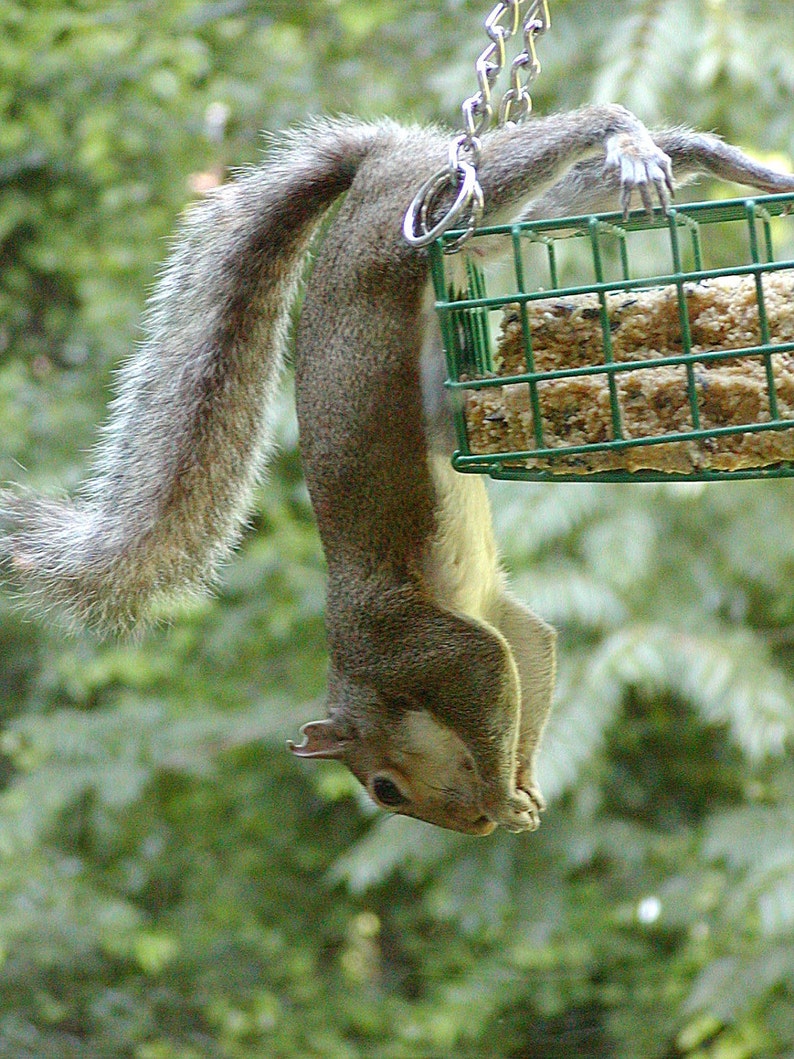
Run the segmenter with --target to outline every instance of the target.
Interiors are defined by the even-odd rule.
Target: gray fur
[[[73,620],[106,631],[124,631],[150,616],[169,596],[197,592],[210,582],[238,539],[254,487],[271,444],[270,409],[279,381],[290,312],[310,239],[325,209],[348,188],[361,158],[383,131],[377,127],[349,122],[321,123],[287,136],[265,165],[248,169],[188,210],[145,316],[145,341],[117,373],[117,395],[94,455],[92,472],[73,501],[0,491],[0,558],[12,579],[30,596],[36,610],[55,608]]]

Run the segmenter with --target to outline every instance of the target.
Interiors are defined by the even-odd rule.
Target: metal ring
[[[474,233],[480,223],[484,210],[484,196],[479,181],[476,185],[465,230],[455,239],[443,244],[443,250],[444,254],[450,255],[458,252]]]
[[[413,248],[425,248],[446,232],[455,226],[467,209],[477,213],[477,203],[482,203],[482,194],[477,177],[476,169],[468,162],[460,161],[456,172],[446,167],[427,180],[418,191],[405,216],[403,227],[404,238]],[[429,211],[440,192],[456,183],[459,185],[456,199],[442,218],[431,229],[427,228]]]

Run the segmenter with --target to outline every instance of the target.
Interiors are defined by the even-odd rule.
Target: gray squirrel
[[[302,745],[289,745],[302,758],[336,758],[347,764],[379,806],[468,834],[535,829],[544,804],[535,781],[535,757],[553,697],[555,632],[509,593],[499,562],[483,482],[452,471],[438,404],[422,390],[440,343],[429,295],[428,256],[403,241],[402,217],[416,190],[447,158],[449,137],[439,129],[328,119],[284,136],[263,164],[245,171],[189,209],[145,316],[146,340],[120,370],[117,394],[94,456],[93,472],[73,500],[49,498],[16,489],[0,490],[0,568],[38,610],[58,609],[74,622],[121,632],[156,614],[171,595],[202,590],[236,544],[271,442],[272,411],[290,319],[312,239],[329,206],[346,193],[317,250],[296,333],[295,384],[302,460],[328,567],[327,625],[329,657],[327,719],[304,725]],[[589,107],[496,130],[484,136],[479,173],[488,221],[579,213],[669,197],[673,182],[703,171],[769,191],[794,191],[794,179],[757,164],[713,135],[676,129],[652,135],[620,105]]]

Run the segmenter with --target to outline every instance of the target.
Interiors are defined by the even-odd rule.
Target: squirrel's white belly
[[[478,476],[461,474],[453,469],[447,457],[433,454],[428,460],[437,497],[437,531],[426,553],[424,573],[438,603],[455,611],[480,619],[487,619],[494,602],[504,592],[504,576],[501,569],[492,530],[489,503],[482,480]]]

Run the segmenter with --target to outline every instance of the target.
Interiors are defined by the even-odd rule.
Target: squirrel
[[[480,479],[455,473],[450,464],[442,403],[426,392],[441,348],[430,291],[428,255],[402,239],[403,214],[416,189],[446,161],[449,138],[438,129],[328,119],[284,135],[263,163],[244,171],[188,210],[145,315],[145,341],[123,366],[90,475],[73,499],[50,498],[12,488],[0,491],[0,568],[38,608],[57,608],[75,622],[121,632],[154,615],[173,594],[202,590],[237,543],[271,443],[272,410],[293,309],[313,238],[331,205],[345,195],[316,251],[295,335],[295,388],[302,462],[327,563],[328,717],[303,726],[303,743],[288,745],[301,758],[337,758],[348,766],[380,807],[465,833],[485,835],[499,825],[516,832],[537,828],[544,804],[535,779],[535,758],[554,692],[555,632],[509,593],[494,541],[487,495]],[[568,214],[668,199],[676,181],[704,171],[770,192],[794,190],[794,179],[758,164],[712,135],[677,128],[651,135],[637,118],[619,105],[603,104],[489,131],[483,138],[479,171],[488,221]]]

